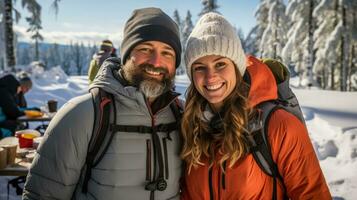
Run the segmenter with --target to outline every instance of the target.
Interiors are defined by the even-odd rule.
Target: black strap
[[[260,106],[257,112],[261,112],[259,115],[261,119],[253,119],[262,121],[258,123],[264,125],[255,129],[247,135],[248,140],[250,143],[250,150],[252,153],[254,158],[259,166],[265,173],[273,178],[273,186],[272,199],[275,200],[277,199],[277,180],[278,178],[283,187],[284,200],[286,196],[286,188],[285,184],[276,164],[273,159],[271,151],[271,147],[268,138],[268,126],[271,116],[276,110],[281,109],[279,105],[272,102],[266,102]]]
[[[101,148],[109,128],[110,119],[111,103],[115,107],[114,101],[113,100],[113,96],[98,88],[91,89],[91,91],[94,104],[95,116],[93,131],[89,144],[85,164],[85,170],[83,183],[82,188],[82,193],[87,193],[89,179],[91,176],[91,170],[95,163],[94,162],[100,149]],[[101,154],[96,162],[97,164],[101,160],[102,156]],[[110,144],[106,145],[105,150],[109,145]],[[109,143],[111,140],[107,141]]]
[[[177,123],[176,122],[172,122],[172,123],[165,124],[161,124],[153,127],[149,126],[123,125],[111,124],[110,126],[110,130],[114,132],[133,132],[146,134],[147,133],[153,133],[155,129],[156,132],[171,132],[178,129],[179,128]]]

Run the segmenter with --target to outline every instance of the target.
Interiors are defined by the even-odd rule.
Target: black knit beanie
[[[125,25],[124,31],[124,35],[123,40],[121,46],[121,55],[122,63],[125,64],[133,48],[140,43],[147,41],[159,41],[167,44],[171,46],[174,50],[176,54],[176,68],[180,65],[181,57],[181,44],[179,36],[179,30],[177,24],[166,14],[162,10],[158,8],[143,8],[141,9],[134,10],[131,16]]]

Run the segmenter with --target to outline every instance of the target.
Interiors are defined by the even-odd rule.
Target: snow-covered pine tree
[[[314,34],[314,49],[316,52],[316,58],[313,66],[313,70],[316,76],[317,82],[323,89],[328,89],[328,75],[330,72],[330,88],[334,86],[335,83],[334,78],[335,67],[336,63],[329,62],[329,58],[326,55],[326,43],[327,39],[337,24],[337,19],[336,21],[337,14],[338,0],[321,0],[314,10],[313,15],[319,25],[318,26]]]
[[[353,26],[352,39],[352,44],[350,58],[350,70],[351,68],[349,75],[350,73],[350,79],[351,81],[354,75],[355,75],[357,79],[357,27],[357,3],[355,0],[354,2],[353,9],[352,28]],[[353,88],[352,89],[351,82],[350,80],[349,85],[350,90],[352,90],[357,91],[357,87]]]
[[[73,66],[75,65],[74,60],[75,56],[74,55],[74,46],[72,40],[69,45],[62,49],[64,50],[60,51],[62,52],[62,59],[61,64],[62,68],[65,72],[68,75],[70,75],[75,72],[72,70],[76,67]]]
[[[20,65],[29,65],[33,59],[32,58],[31,52],[30,50],[30,46],[26,45],[23,45],[20,49],[18,45],[18,48],[16,48],[17,62]]]
[[[190,10],[188,10],[184,21],[183,22],[182,36],[183,52],[185,51],[185,45],[189,36],[191,33],[193,29],[192,16]],[[182,67],[179,73],[181,74],[185,73],[185,67]],[[183,61],[183,56],[181,62],[181,63],[185,63]]]
[[[184,45],[183,45],[184,47],[186,43],[188,38],[191,33],[194,26],[193,25],[192,20],[192,16],[190,10],[188,10],[186,15],[185,20],[183,23],[182,36],[182,41]]]
[[[219,7],[217,3],[217,0],[202,0],[201,2],[203,6],[203,8],[201,12],[200,11],[199,16],[201,16],[205,14],[206,13],[210,12],[214,12],[219,13],[218,10]]]
[[[77,75],[81,75],[82,70],[83,66],[83,54],[81,46],[84,44],[79,45],[81,44],[78,43],[75,43],[73,49],[73,53],[75,66],[77,70]]]
[[[263,35],[263,33],[266,28],[268,24],[269,1],[267,0],[261,0],[254,14],[257,21],[257,25],[253,27],[249,33],[248,34],[246,39],[245,40],[247,51],[247,53],[257,56],[261,56],[261,52],[260,47],[261,39]]]
[[[173,14],[173,18],[175,22],[176,22],[180,30],[180,35],[182,31],[182,24],[183,26],[181,18],[177,9],[175,9]]]
[[[33,3],[28,3],[27,5],[27,9],[31,14],[31,16],[26,18],[26,20],[29,24],[29,29],[28,27],[27,32],[31,32],[31,39],[35,40],[34,41],[34,47],[35,53],[34,51],[35,58],[34,56],[35,61],[39,61],[40,56],[39,53],[39,42],[42,41],[43,41],[43,37],[40,33],[41,28],[42,30],[41,21],[41,6],[35,1],[30,1]]]
[[[288,32],[288,40],[282,51],[282,58],[284,62],[289,65],[295,65],[295,69],[299,75],[299,83],[307,86],[314,84],[312,66],[314,61],[313,42],[313,35],[315,28],[315,22],[313,18],[312,13],[314,9],[317,5],[317,0],[290,0],[287,7],[286,12],[292,23]],[[304,82],[302,83],[302,79]]]
[[[3,16],[4,10],[4,1],[2,0],[0,2],[0,70],[4,70],[5,68],[5,44],[4,27],[4,14]]]
[[[241,41],[242,48],[246,51],[246,44],[244,39],[244,37],[245,39],[244,34],[241,28],[237,28],[235,27],[237,34]]]
[[[15,19],[17,23],[20,17],[20,13],[15,9],[13,5],[13,0],[3,0],[4,9],[3,12],[0,8],[0,14],[4,14],[4,27],[5,43],[6,63],[6,67],[13,71],[15,70],[16,61],[15,54],[15,46],[14,37],[15,39],[13,28],[13,21],[12,12],[14,11],[15,15]],[[29,5],[37,4],[37,0],[21,0],[21,4],[23,8],[28,6]],[[54,0],[52,6],[57,14],[58,11],[58,4],[61,0]],[[33,12],[30,10],[28,10],[29,13]]]
[[[256,42],[257,36],[257,32],[258,26],[256,25],[250,30],[247,36],[244,40],[245,46],[245,52],[248,54],[255,55],[253,56],[258,56],[258,47]],[[243,41],[243,38],[242,39]]]
[[[263,33],[260,45],[261,56],[264,57],[277,59],[281,60],[281,51],[284,46],[286,42],[286,37],[288,29],[288,19],[285,13],[285,6],[282,0],[270,0],[265,2],[269,5],[268,20],[268,24],[266,28]]]
[[[317,58],[314,67],[314,71],[318,72],[321,74],[325,74],[323,81],[331,89],[338,89],[342,91],[350,90],[351,77],[353,73],[353,65],[355,64],[353,61],[354,52],[357,41],[356,15],[357,1],[339,0],[328,1],[322,0],[314,12],[321,24],[318,29],[322,36],[319,42],[315,46],[320,45],[317,51]],[[329,71],[329,83],[326,83],[326,71]],[[326,16],[319,16],[323,14]],[[317,38],[320,35],[316,35]]]
[[[6,67],[10,69],[8,70],[15,71],[15,67],[16,63],[15,55],[14,40],[13,25],[12,10],[13,6],[12,4],[12,0],[4,0],[4,14],[3,12],[4,18],[4,31],[5,39]]]
[[[184,24],[182,20],[181,19],[181,18],[177,9],[176,8],[173,14],[173,18],[176,23],[177,24],[179,28],[179,32],[181,41],[181,46],[184,47],[183,34],[183,32],[182,34]],[[183,72],[183,59],[181,59],[181,64],[180,65],[176,71],[177,74],[182,74]],[[183,57],[183,50],[182,53],[181,58]]]
[[[62,56],[60,52],[59,45],[56,43],[52,43],[54,44],[51,44],[45,55],[46,57],[47,62],[46,65],[51,68],[56,66],[61,65]]]

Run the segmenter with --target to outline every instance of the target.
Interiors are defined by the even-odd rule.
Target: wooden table
[[[30,167],[31,163],[25,158],[18,158],[18,156],[15,160],[15,162],[13,165],[9,165],[3,169],[0,169],[0,176],[26,176]],[[0,140],[0,146],[5,145],[9,145],[18,144],[18,138],[14,137],[7,137]]]
[[[25,115],[17,118],[17,121],[20,122],[47,122],[51,121],[54,116],[57,113],[45,113],[43,116],[39,117],[28,117]]]

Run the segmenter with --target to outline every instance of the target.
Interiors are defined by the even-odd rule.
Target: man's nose
[[[158,52],[154,51],[154,53],[152,53],[149,59],[149,63],[156,67],[161,66],[161,56]]]

